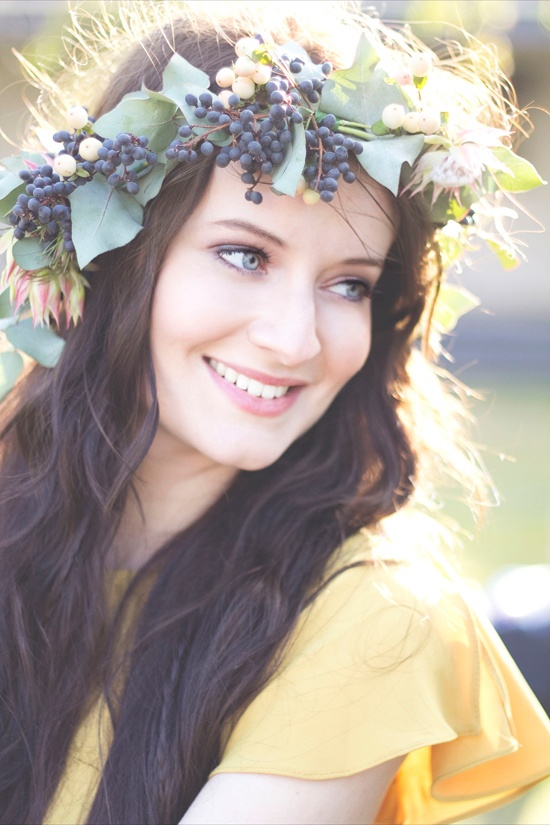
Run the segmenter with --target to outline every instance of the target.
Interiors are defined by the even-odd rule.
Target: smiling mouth
[[[292,388],[287,385],[281,385],[265,384],[255,379],[249,377],[222,363],[212,358],[207,359],[209,364],[219,376],[229,383],[234,385],[241,390],[256,398],[261,398],[269,400],[285,396]]]

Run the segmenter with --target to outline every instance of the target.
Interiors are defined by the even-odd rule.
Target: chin
[[[219,462],[239,470],[251,472],[263,470],[274,464],[281,456],[285,450],[274,451],[272,450],[258,450],[256,451],[248,451],[239,455],[227,456]]]

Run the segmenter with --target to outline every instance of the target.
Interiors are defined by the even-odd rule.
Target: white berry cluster
[[[254,60],[252,56],[254,52],[258,50],[260,44],[256,38],[242,38],[234,45],[237,58],[231,67],[223,67],[217,72],[215,80],[217,84],[223,91],[218,96],[226,108],[230,108],[229,97],[234,93],[242,100],[248,100],[255,95],[257,85],[262,86],[268,83],[272,75],[272,70],[270,65]]]
[[[402,104],[390,104],[382,110],[381,120],[385,127],[391,131],[401,130],[410,134],[423,133],[427,135],[433,135],[440,129],[442,122],[441,113],[435,109],[422,107],[419,111],[407,111]],[[410,86],[414,85],[420,90],[425,84],[433,64],[433,58],[431,52],[421,52],[414,55],[407,64],[403,64],[393,73],[392,80],[397,86]]]

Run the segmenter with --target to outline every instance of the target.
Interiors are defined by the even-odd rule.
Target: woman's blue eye
[[[221,258],[230,265],[238,269],[254,272],[261,268],[263,261],[262,256],[257,252],[253,250],[249,250],[225,249],[218,252]]]
[[[372,293],[372,287],[364,281],[360,280],[346,280],[335,284],[330,287],[331,292],[335,292],[351,302],[360,302],[365,299],[371,297]]]

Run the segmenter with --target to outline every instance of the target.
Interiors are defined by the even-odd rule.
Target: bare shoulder
[[[389,786],[404,757],[397,757],[364,771],[348,776],[325,780],[308,780],[270,774],[236,773],[217,774],[209,780],[181,820],[180,825],[280,825],[296,825],[312,823],[320,825],[367,825],[373,822]]]

